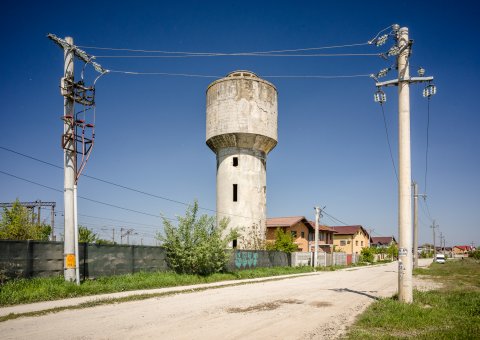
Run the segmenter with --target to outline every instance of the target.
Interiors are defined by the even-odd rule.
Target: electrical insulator
[[[377,47],[385,44],[388,38],[388,34],[384,34],[386,35],[383,35],[377,39],[375,43]]]
[[[387,56],[395,56],[399,54],[400,50],[397,46],[392,46],[387,53]]]
[[[430,84],[426,86],[423,91],[423,97],[427,98],[431,97],[431,96],[436,94],[436,86],[432,84]]]
[[[386,102],[386,95],[383,91],[379,89],[379,90],[374,93],[374,101],[382,104]]]
[[[381,70],[377,73],[377,77],[380,78],[386,76],[387,74],[391,69],[392,68],[386,68]]]

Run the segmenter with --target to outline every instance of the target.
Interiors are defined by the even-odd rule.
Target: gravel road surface
[[[0,338],[6,339],[210,339],[332,339],[342,334],[345,330],[364,309],[377,298],[391,296],[397,292],[397,262],[384,265],[354,268],[332,272],[321,272],[314,275],[200,291],[76,310],[68,310],[58,313],[35,317],[25,317],[0,323]]]

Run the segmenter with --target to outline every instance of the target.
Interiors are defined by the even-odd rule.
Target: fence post
[[[132,274],[136,273],[135,272],[135,259],[134,255],[135,257],[134,248],[136,246],[132,245],[131,248],[131,258],[132,258],[131,262]]]
[[[25,258],[26,260],[26,264],[25,268],[24,277],[29,278],[32,276],[33,266],[33,258],[32,254],[33,252],[31,240],[27,240],[26,249],[26,254]]]
[[[88,258],[88,243],[86,242],[84,243],[83,260],[83,280],[85,281],[87,278],[88,274],[88,270],[87,266],[88,266],[87,262]]]

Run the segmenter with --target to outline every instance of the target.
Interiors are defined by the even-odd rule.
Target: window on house
[[[364,244],[364,241],[361,241],[361,246],[365,245]]]
[[[233,201],[236,202],[237,202],[238,196],[237,198],[238,194],[237,196],[238,185],[237,184],[233,184]]]
[[[238,157],[233,157],[233,166],[236,167],[238,166]]]
[[[349,241],[348,239],[347,244],[350,244],[350,240]]]
[[[291,236],[294,238],[298,237],[297,236],[297,231],[291,231]]]
[[[232,242],[232,246],[234,249],[237,248],[237,239],[234,239]]]
[[[356,240],[355,243],[356,246],[358,246],[358,240]]]
[[[341,240],[340,242],[340,246],[345,246],[346,245],[346,241],[345,240]]]
[[[319,235],[319,240],[322,241],[324,240],[324,234],[320,232]]]
[[[301,232],[301,238],[305,238],[305,233],[303,232]]]

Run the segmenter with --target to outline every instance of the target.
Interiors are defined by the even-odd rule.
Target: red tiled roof
[[[290,217],[282,217],[268,218],[267,221],[267,227],[289,227],[301,221],[308,222],[305,218],[304,216],[294,216]]]
[[[330,226],[330,228],[334,230],[337,234],[338,235],[352,235],[361,230],[368,236],[369,236],[368,232],[360,225],[356,225],[352,226]]]
[[[314,229],[315,227],[315,222],[309,221],[303,216],[293,216],[289,217],[281,217],[267,218],[267,228],[287,227],[291,227],[297,223],[302,222],[309,228]],[[319,230],[324,231],[336,233],[332,228],[324,225],[319,225]]]
[[[371,243],[374,244],[380,244],[385,245],[389,244],[393,241],[396,242],[394,237],[393,236],[389,236],[387,237],[371,237]]]
[[[319,230],[322,231],[327,231],[335,233],[337,232],[330,227],[323,225],[319,225]],[[315,222],[313,221],[309,221],[309,222],[312,226],[313,227],[315,226]]]
[[[462,245],[464,246],[453,246],[455,247],[465,251],[469,251],[473,248],[472,247],[467,245]]]

